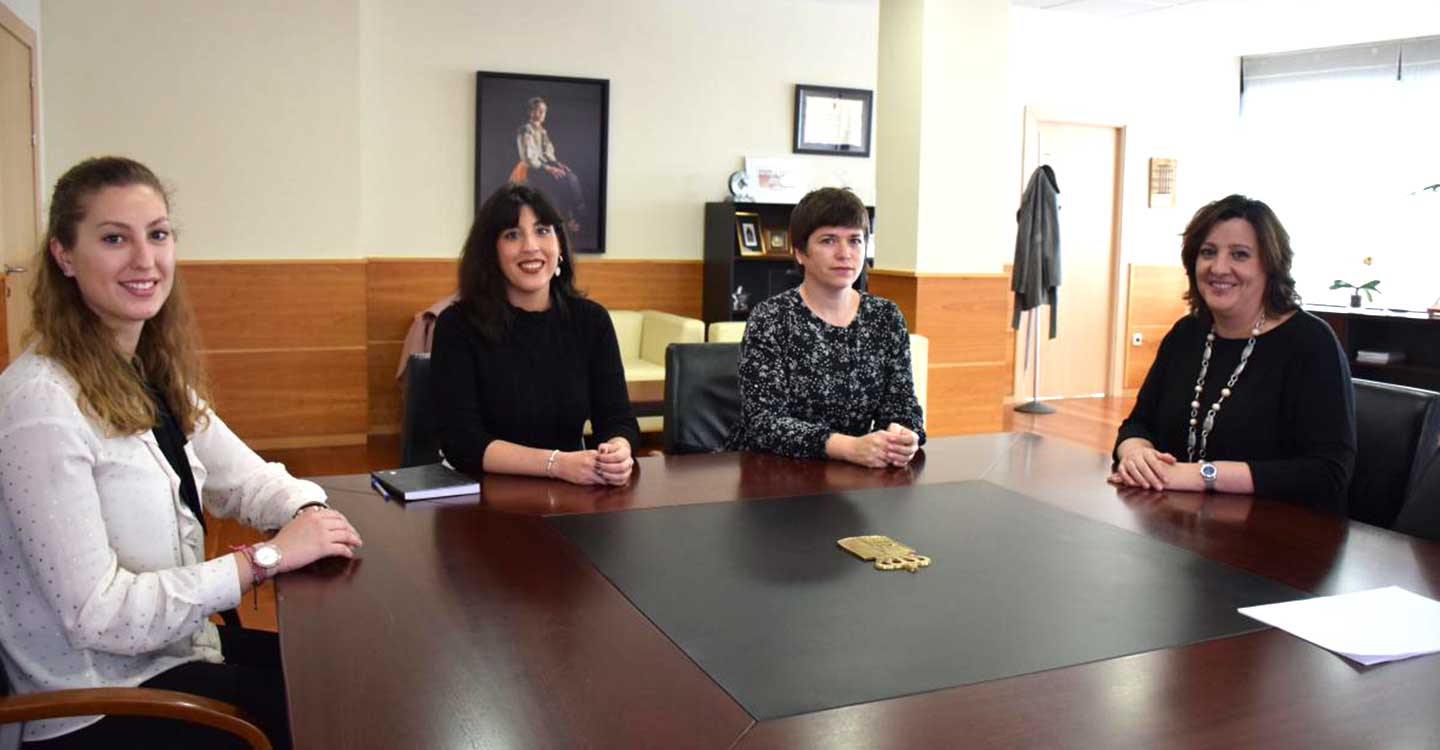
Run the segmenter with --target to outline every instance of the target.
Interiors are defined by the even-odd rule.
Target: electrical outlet
[[[1138,347],[1143,346],[1143,334],[1140,332],[1132,332],[1132,346]]]

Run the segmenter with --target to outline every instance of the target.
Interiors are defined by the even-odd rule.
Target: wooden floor
[[[1112,448],[1118,427],[1133,406],[1134,397],[1108,397],[1046,401],[1058,411],[1049,415],[1022,414],[1006,408],[1005,425],[1007,431],[1029,432],[1080,443],[1105,452]],[[398,436],[374,436],[366,446],[261,451],[266,460],[284,463],[297,478],[366,472],[397,466],[400,451]],[[260,588],[255,596],[247,597],[238,610],[245,627],[275,631],[277,627],[273,584],[267,583]],[[260,533],[224,519],[211,519],[210,524],[210,557],[232,545],[252,543],[261,539]]]

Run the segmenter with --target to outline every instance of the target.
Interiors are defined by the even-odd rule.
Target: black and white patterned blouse
[[[761,451],[796,457],[825,457],[825,443],[833,432],[858,437],[896,422],[915,431],[924,443],[923,416],[914,392],[908,331],[902,314],[892,301],[863,293],[855,318],[844,328],[825,323],[806,306],[796,288],[769,298],[756,306],[746,326],[739,362],[741,417],[729,439],[729,449]]]

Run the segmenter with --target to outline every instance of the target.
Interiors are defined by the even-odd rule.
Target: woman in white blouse
[[[208,616],[237,606],[245,593],[262,580],[331,555],[351,557],[361,540],[343,515],[326,507],[324,491],[257,457],[207,408],[189,308],[175,270],[175,242],[164,189],[149,168],[128,159],[109,157],[83,161],[59,179],[50,205],[47,238],[39,256],[29,348],[0,375],[0,654],[16,693],[72,688],[140,685],[193,692],[238,704],[255,718],[278,748],[290,745],[274,634],[215,627]],[[154,719],[92,716],[31,722],[24,729],[25,747],[224,747],[229,738],[205,727]],[[202,504],[211,514],[281,531],[271,540],[205,560]]]

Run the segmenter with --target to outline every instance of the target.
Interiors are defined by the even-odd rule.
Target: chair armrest
[[[666,349],[670,343],[704,343],[705,331],[704,323],[700,320],[654,310],[642,311],[644,321],[639,355],[641,359],[663,366],[666,360]]]
[[[232,704],[187,693],[147,688],[87,688],[41,692],[0,698],[0,724],[74,716],[103,715],[140,716],[180,720],[212,727],[236,736],[248,743],[253,750],[270,750],[272,746],[262,730],[242,717],[238,708]]]

